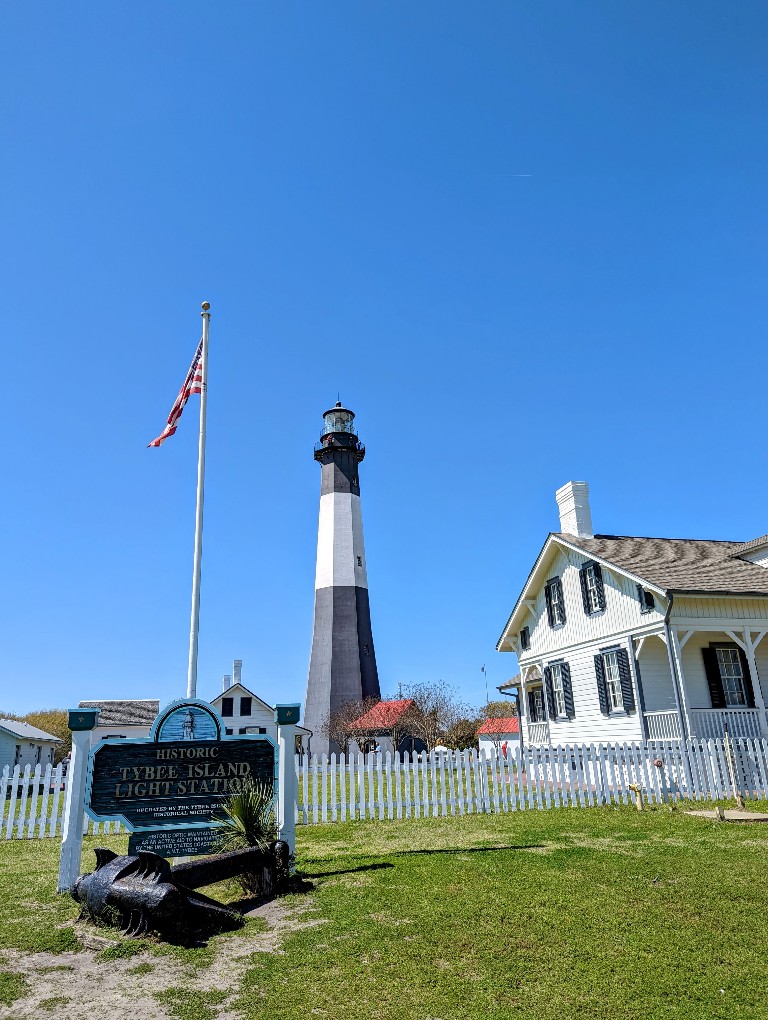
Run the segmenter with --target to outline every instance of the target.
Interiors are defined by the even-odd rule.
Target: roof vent
[[[559,511],[561,532],[583,538],[593,538],[593,534],[588,483],[583,481],[570,481],[555,492]]]

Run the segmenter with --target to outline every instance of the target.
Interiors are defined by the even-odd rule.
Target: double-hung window
[[[561,717],[566,715],[562,667],[562,663],[555,663],[550,666],[551,671],[552,687],[554,702],[557,716]]]
[[[595,562],[586,562],[580,569],[580,579],[584,611],[587,616],[601,612],[606,608],[605,595],[605,590],[601,566]]]
[[[560,578],[556,577],[546,582],[545,589],[545,596],[549,623],[552,628],[565,624],[566,620],[565,606],[564,604],[562,583]]]
[[[543,692],[541,688],[537,688],[528,692],[529,723],[543,722],[545,719],[543,696]]]
[[[730,707],[747,706],[743,671],[740,657],[736,648],[721,647],[716,649],[717,658],[726,705]]]
[[[733,644],[712,642],[709,647],[702,649],[712,708],[755,708],[754,688],[747,659],[743,651]]]
[[[615,650],[604,653],[603,659],[605,674],[605,680],[609,706],[612,711],[623,708],[621,685],[621,681],[618,660],[618,654]]]
[[[634,692],[628,653],[624,647],[604,649],[594,658],[598,697],[601,711],[606,716],[623,711],[629,713],[636,711]]]

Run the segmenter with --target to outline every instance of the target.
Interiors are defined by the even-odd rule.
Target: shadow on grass
[[[510,844],[498,846],[471,847],[440,849],[422,849],[393,851],[379,856],[385,858],[430,855],[473,854],[477,853],[544,849],[544,844],[533,844],[523,845]],[[314,879],[338,875],[391,868],[395,865],[386,860],[374,863],[366,864],[355,867],[323,872],[312,872],[310,877]],[[371,855],[366,855],[369,859]]]

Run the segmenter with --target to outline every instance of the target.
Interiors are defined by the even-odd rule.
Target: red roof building
[[[388,731],[393,726],[400,722],[408,710],[413,704],[413,699],[400,699],[402,700],[381,701],[375,705],[357,720],[357,724],[360,728],[376,732]]]
[[[486,719],[477,731],[478,736],[484,735],[491,736],[500,734],[509,735],[519,733],[519,719],[515,716],[509,717],[492,718]]]

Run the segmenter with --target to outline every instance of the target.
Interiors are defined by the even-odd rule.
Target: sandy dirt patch
[[[27,994],[7,1008],[3,1015],[6,1020],[27,1020],[54,1017],[58,1020],[81,1020],[85,1016],[105,1017],[111,1020],[171,1020],[173,1013],[156,999],[157,995],[169,989],[224,992],[227,996],[220,1004],[210,1006],[220,1020],[240,1020],[240,1014],[230,1006],[238,995],[241,978],[256,953],[282,953],[282,939],[292,932],[325,923],[324,919],[307,916],[313,905],[309,898],[298,906],[288,907],[278,900],[263,905],[249,912],[247,916],[260,918],[269,925],[269,930],[253,934],[237,933],[213,942],[215,957],[209,966],[192,968],[174,956],[157,955],[149,951],[122,959],[104,960],[98,958],[98,951],[114,943],[86,925],[76,925],[75,930],[84,946],[81,952],[24,954],[11,950],[0,950],[0,969],[22,975],[28,984]]]

